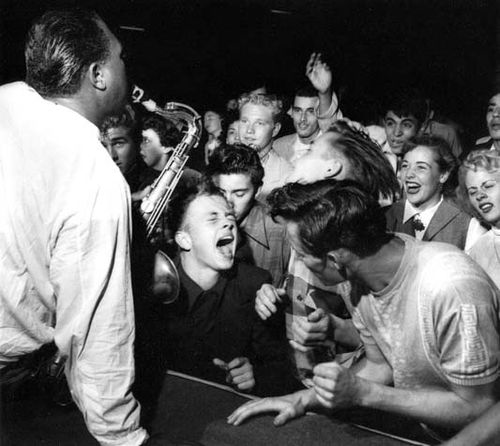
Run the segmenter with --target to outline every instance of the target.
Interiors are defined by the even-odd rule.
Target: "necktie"
[[[425,226],[421,220],[419,215],[417,212],[411,219],[411,224],[414,231],[423,231],[425,228]]]

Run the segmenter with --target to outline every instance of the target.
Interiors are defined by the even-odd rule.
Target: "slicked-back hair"
[[[178,185],[171,199],[168,204],[167,211],[167,225],[172,235],[173,235],[183,227],[187,210],[189,206],[197,197],[204,196],[219,196],[225,198],[220,191],[211,183],[206,181],[202,178],[191,181],[185,185]]]
[[[410,88],[408,89],[399,89],[387,97],[383,113],[384,117],[389,111],[391,111],[400,118],[413,116],[418,121],[418,125],[421,126],[426,120],[429,112],[427,103],[422,94],[414,89]]]
[[[392,167],[382,151],[379,145],[362,132],[352,128],[346,123],[342,121],[337,121],[329,128],[327,132],[338,133],[338,137],[332,137],[332,149],[340,150],[345,157],[349,160],[353,168],[353,179],[361,183],[378,199],[381,197],[388,198],[394,198],[399,193],[399,186],[396,175]]]
[[[484,221],[483,217],[479,214],[471,203],[466,186],[465,181],[466,174],[470,171],[475,172],[479,170],[484,170],[490,173],[497,173],[500,177],[500,153],[496,150],[483,149],[470,152],[459,168],[458,173],[458,197],[462,207],[481,221]]]
[[[256,191],[263,184],[264,170],[257,152],[251,148],[241,144],[230,145],[222,144],[214,153],[210,158],[205,175],[212,181],[217,176],[221,175],[242,174],[249,175],[252,183]]]
[[[27,36],[25,48],[26,82],[44,97],[69,96],[76,94],[80,89],[85,72],[92,63],[103,62],[110,56],[109,41],[104,31],[99,24],[100,18],[95,12],[80,9],[54,10],[47,12],[34,22]]]
[[[267,199],[270,209],[270,213],[273,218],[280,217],[287,221],[295,222],[298,226],[300,238],[303,245],[312,255],[323,259],[330,251],[342,248],[346,248],[360,257],[364,257],[376,253],[392,236],[386,232],[386,221],[384,213],[375,197],[357,182],[350,180],[337,181],[331,179],[304,185],[297,183],[288,184],[281,188],[273,190]]]
[[[159,115],[152,113],[148,113],[144,118],[142,124],[142,130],[152,129],[158,136],[161,144],[165,147],[176,147],[182,138],[182,134],[177,128],[174,123],[166,119]]]

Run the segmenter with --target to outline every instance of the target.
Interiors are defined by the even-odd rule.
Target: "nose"
[[[493,111],[493,116],[497,117],[500,116],[500,107],[495,107]]]
[[[306,121],[306,115],[305,111],[302,111],[300,117],[300,122],[302,123]]]
[[[108,147],[108,151],[114,162],[118,160],[118,158],[117,152],[112,145],[109,145]]]
[[[254,134],[255,131],[254,126],[249,124],[249,125],[246,126],[245,133],[248,134]]]
[[[401,136],[403,132],[402,131],[401,125],[398,124],[395,126],[394,133],[396,136]]]
[[[476,201],[479,202],[488,197],[486,193],[483,189],[479,189],[476,195]]]
[[[224,222],[223,228],[228,228],[226,229],[232,230],[234,228],[235,224],[235,223],[232,219],[228,218],[226,218]]]

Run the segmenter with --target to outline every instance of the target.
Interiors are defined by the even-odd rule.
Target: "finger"
[[[218,358],[214,358],[213,360],[213,364],[225,371],[228,371],[229,369],[228,364],[224,361]]]
[[[325,313],[321,308],[318,308],[307,316],[307,321],[312,322],[317,322],[324,318],[326,314]]]
[[[228,370],[232,370],[240,367],[246,364],[250,365],[248,358],[244,357],[237,357],[232,360],[227,364]]]
[[[245,420],[250,417],[258,414],[276,410],[278,409],[275,406],[276,404],[273,398],[265,398],[260,400],[252,401],[248,402],[241,406],[228,416],[227,421],[228,423],[236,426],[240,424]]]
[[[296,412],[291,408],[285,408],[274,418],[273,423],[276,426],[280,426],[284,424],[289,420],[294,418],[296,416]]]
[[[301,352],[306,353],[312,349],[294,340],[289,340],[289,344],[296,350]]]
[[[321,395],[317,393],[316,392],[316,397],[319,402],[325,407],[331,409],[335,407],[335,405],[333,401],[327,398],[325,398]]]
[[[255,385],[255,380],[252,378],[236,385],[239,390],[245,391],[249,391],[253,389]]]
[[[271,305],[268,307],[261,303],[257,304],[256,302],[255,309],[261,319],[265,320],[272,316],[272,314],[276,312],[277,311],[277,307],[275,305]]]
[[[341,372],[346,370],[341,366],[335,362],[328,362],[326,363],[321,363],[315,366],[313,372],[315,376],[327,379],[336,379]]]

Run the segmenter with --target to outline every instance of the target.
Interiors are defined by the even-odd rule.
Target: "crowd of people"
[[[0,195],[5,198],[0,220],[0,387],[3,405],[17,397],[19,388],[55,356],[64,360],[68,388],[92,435],[103,445],[156,444],[147,431],[158,393],[150,387],[169,369],[216,382],[262,398],[245,403],[227,418],[235,426],[257,413],[277,411],[276,426],[311,411],[330,413],[348,407],[366,407],[406,416],[425,424],[432,435],[450,446],[500,443],[500,406],[497,384],[500,368],[500,93],[493,93],[485,110],[488,135],[471,148],[462,146],[458,126],[434,112],[431,100],[414,91],[402,91],[388,98],[378,121],[362,123],[344,115],[333,87],[332,71],[317,52],[306,62],[304,83],[289,102],[263,86],[228,100],[225,111],[206,106],[200,147],[194,148],[152,237],[144,235],[141,202],[152,193],[187,131],[185,124],[130,102],[122,45],[97,14],[79,9],[44,13],[32,26],[26,42],[26,81],[0,86]],[[168,306],[156,300],[150,284],[158,251],[167,252],[176,268],[179,293]],[[295,131],[283,135],[287,120]]]

